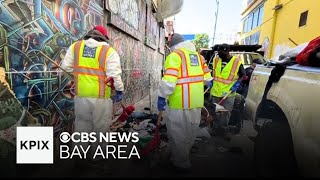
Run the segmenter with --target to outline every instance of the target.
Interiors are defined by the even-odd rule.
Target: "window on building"
[[[248,31],[252,30],[253,14],[250,14],[248,19],[247,28]]]
[[[307,24],[308,12],[309,11],[306,11],[302,13],[301,14],[300,16],[299,27],[304,26]]]
[[[257,32],[249,36],[242,40],[242,44],[245,45],[254,45],[259,44],[260,35],[260,31]]]
[[[253,18],[252,29],[256,28],[258,25],[259,13],[259,9],[257,10],[253,13]]]
[[[249,14],[244,18],[243,25],[243,32],[248,32],[257,27],[261,25],[263,21],[264,8],[264,4],[263,4],[254,11]]]
[[[249,36],[245,38],[245,45],[249,45],[250,43],[250,36]]]
[[[261,25],[263,21],[264,9],[264,5],[262,5],[259,9],[259,13],[258,22],[258,26],[260,26]]]
[[[247,30],[247,19],[245,19],[243,25],[243,32],[245,32],[246,34]]]

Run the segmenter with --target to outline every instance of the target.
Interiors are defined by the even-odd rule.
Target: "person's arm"
[[[244,68],[243,64],[240,64],[238,74],[239,78],[238,81],[241,82],[243,81],[241,80],[244,80],[246,76],[246,72]]]
[[[159,97],[166,98],[174,92],[176,85],[181,65],[181,60],[180,56],[176,53],[170,53],[167,57],[165,63],[165,68],[164,75],[162,79],[159,84]]]
[[[239,67],[238,74],[239,78],[234,84],[231,88],[232,93],[233,92],[236,92],[237,90],[240,86],[243,80],[245,79],[246,75],[246,74],[243,64],[241,63]]]
[[[124,91],[124,87],[121,76],[122,72],[120,60],[120,57],[116,51],[116,50],[111,47],[109,48],[112,48],[108,51],[111,51],[109,56],[107,57],[106,64],[106,76],[109,77],[113,78],[115,90],[118,91]]]
[[[211,73],[211,71],[208,67],[206,63],[206,62],[205,58],[201,55],[199,53],[199,55],[201,59],[203,72],[204,72],[204,78],[205,84],[207,84],[213,80]]]
[[[74,51],[73,47],[74,49],[74,44],[72,44],[68,49],[64,58],[61,63],[61,68],[70,73],[73,73],[74,69],[74,57],[73,53]],[[72,78],[74,77],[70,77],[67,73],[63,73],[66,75],[71,78]]]

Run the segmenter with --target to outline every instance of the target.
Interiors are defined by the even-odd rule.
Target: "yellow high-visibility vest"
[[[238,79],[239,78],[238,73],[241,62],[238,57],[233,56],[232,58],[223,69],[221,72],[222,65],[222,61],[221,58],[215,58],[213,62],[213,67],[212,76],[214,77],[214,81],[213,86],[210,92],[212,96],[218,97],[222,97],[226,95],[231,89],[232,87]],[[228,96],[235,96],[237,92],[233,92]]]
[[[110,98],[111,94],[111,88],[106,82],[107,77],[106,74],[106,60],[110,53],[115,50],[109,46],[105,45],[106,46],[100,46],[96,48],[92,48],[85,46],[85,41],[78,41],[72,45],[74,54],[74,75],[75,91],[75,95],[80,97],[103,98]]]
[[[204,80],[211,77],[210,71],[206,64],[204,58],[198,53],[191,52],[184,49],[174,50],[166,59],[165,66],[165,73],[163,79],[168,82],[175,83],[176,85],[174,92],[168,97],[169,103],[169,107],[172,109],[185,109],[202,108],[204,105]]]

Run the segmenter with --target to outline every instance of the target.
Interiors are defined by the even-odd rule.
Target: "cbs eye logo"
[[[69,133],[67,132],[62,132],[59,137],[61,142],[64,143],[68,143],[71,139],[71,137]]]

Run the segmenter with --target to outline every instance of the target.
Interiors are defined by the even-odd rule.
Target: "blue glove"
[[[231,91],[233,92],[237,91],[237,90],[240,86],[241,82],[240,84],[240,81],[236,81],[236,83],[232,86]]]
[[[162,97],[159,96],[158,99],[158,109],[159,111],[163,111],[166,109],[164,108],[166,105],[166,99]]]
[[[122,100],[122,95],[123,95],[122,91],[116,91],[116,96],[114,97],[114,101],[119,102]]]
[[[213,81],[208,81],[210,82],[205,81],[207,88],[211,88],[213,85]]]

